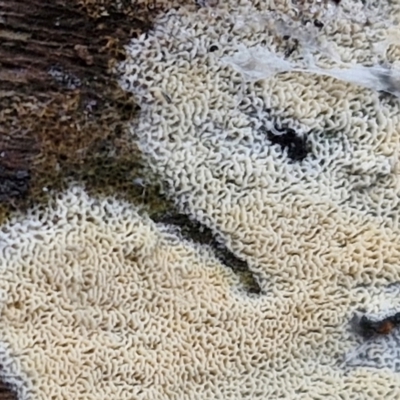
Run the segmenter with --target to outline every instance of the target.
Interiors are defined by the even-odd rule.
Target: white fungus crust
[[[132,125],[132,135],[179,208],[218,233],[233,252],[258,276],[262,294],[251,298],[239,291],[239,281],[232,271],[218,262],[209,248],[193,245],[166,228],[155,224],[130,205],[113,199],[93,199],[76,186],[43,209],[34,209],[27,215],[16,216],[0,228],[0,327],[2,375],[19,389],[21,399],[179,399],[400,399],[398,333],[365,342],[349,329],[349,320],[359,309],[377,317],[400,309],[400,255],[398,150],[400,108],[396,90],[393,60],[399,50],[394,28],[400,11],[390,2],[375,2],[343,1],[338,9],[326,2],[293,6],[287,1],[201,1],[201,7],[189,4],[160,16],[153,30],[130,43],[127,60],[120,65],[122,87],[132,92],[143,110],[138,122]],[[288,151],[271,142],[265,131],[290,128],[306,138],[311,149],[303,160],[291,160]],[[325,24],[316,34],[314,28],[296,21],[300,12]],[[385,81],[392,94],[383,96],[371,87],[371,80],[376,79],[379,91]],[[295,36],[300,49],[288,52],[288,36]],[[339,67],[344,80],[336,79]]]
[[[295,243],[309,242],[303,234],[309,230],[323,231],[322,220],[330,218],[351,237],[358,235],[350,221],[357,220],[360,228],[368,223],[386,226],[397,233],[399,226],[398,212],[400,183],[398,169],[400,110],[399,100],[393,94],[383,95],[370,88],[375,80],[379,91],[393,76],[386,73],[393,68],[374,66],[377,75],[371,75],[368,64],[388,62],[388,51],[376,51],[376,43],[393,43],[393,27],[398,22],[399,8],[384,2],[375,5],[370,2],[363,9],[358,1],[342,1],[340,8],[320,2],[304,12],[308,16],[313,10],[327,24],[317,33],[294,19],[294,7],[282,2],[277,5],[270,2],[228,1],[214,7],[192,8],[188,6],[173,10],[160,18],[151,33],[132,41],[128,48],[129,58],[120,65],[122,87],[132,92],[143,108],[139,123],[132,126],[132,132],[152,167],[165,183],[169,194],[181,209],[223,235],[231,250],[247,256],[253,270],[268,273],[283,266],[269,260],[281,251],[280,262],[287,266],[287,248],[281,245],[284,237],[301,254],[304,249]],[[310,152],[304,160],[292,163],[286,151],[268,139],[265,129],[273,130],[275,124],[293,129],[309,140]],[[291,63],[303,64],[303,69],[334,71],[336,78],[291,70]],[[294,32],[300,47],[286,59],[284,55],[290,32]],[[341,244],[340,253],[345,253],[348,246]],[[354,83],[337,80],[339,75]],[[397,86],[390,86],[390,92],[396,92]]]
[[[274,194],[277,199],[289,193],[312,195],[369,214],[389,225],[398,226],[398,216],[392,211],[399,207],[398,163],[400,114],[399,102],[395,96],[384,96],[371,88],[399,93],[396,76],[398,67],[389,64],[389,50],[394,46],[400,53],[400,41],[396,41],[393,32],[399,10],[379,1],[379,9],[370,4],[362,13],[348,15],[346,11],[360,8],[360,1],[343,1],[340,7],[318,5],[325,25],[319,30],[291,19],[295,8],[282,2],[275,4],[244,2],[225,2],[220,6],[199,8],[182,7],[161,17],[152,32],[133,41],[128,48],[130,56],[120,67],[122,88],[133,92],[143,111],[139,123],[131,128],[151,164],[169,186],[170,193],[180,205],[200,219],[210,217],[244,196],[255,197],[249,192],[254,189],[265,201]],[[308,137],[311,148],[310,155],[301,163],[288,164],[288,158],[277,145],[271,146],[262,128],[277,122],[294,129]],[[282,38],[291,34],[299,41],[298,49],[285,59],[285,51],[292,45]],[[374,16],[370,25],[355,22],[362,15]],[[216,201],[222,204],[218,208],[211,205]]]
[[[399,2],[342,1],[338,8],[327,2],[294,6],[287,2],[223,1],[211,7],[184,7],[161,16],[151,33],[132,41],[127,48],[129,56],[120,66],[121,86],[133,94],[142,107],[141,118],[132,127],[132,134],[154,170],[164,183],[168,194],[183,211],[222,235],[229,249],[248,262],[251,270],[260,278],[266,301],[276,312],[274,317],[278,322],[281,315],[273,302],[277,299],[288,299],[286,311],[293,319],[291,338],[304,335],[308,354],[320,363],[314,374],[315,380],[332,379],[332,390],[315,386],[303,398],[320,398],[325,393],[338,398],[341,384],[346,386],[345,398],[360,398],[358,392],[362,386],[369,394],[362,398],[379,398],[384,394],[368,390],[386,384],[386,395],[394,399],[399,394],[383,380],[398,379],[398,347],[385,338],[375,346],[351,349],[342,324],[358,308],[382,314],[397,307],[396,296],[387,292],[385,286],[398,282],[400,273],[399,216],[400,183],[399,174],[400,103],[399,68],[393,61],[400,55],[400,43],[397,30],[400,6]],[[288,151],[269,140],[266,130],[273,131],[277,126],[280,131],[290,128],[308,140],[309,152],[303,160],[291,160]],[[277,388],[276,397],[292,398],[291,382],[306,381],[308,360],[284,359],[289,372],[283,387],[273,385],[263,393],[268,396],[272,386]],[[335,355],[344,353],[350,350],[342,365],[357,367],[351,371],[363,381],[344,384],[348,376],[333,368]],[[313,25],[315,17],[325,25],[321,29]],[[293,349],[303,349],[302,344],[294,340]],[[303,25],[300,15],[310,19],[311,23]],[[387,367],[384,379],[377,369]],[[293,38],[298,46],[293,50]]]
[[[335,217],[320,215],[320,232],[314,232],[314,240],[302,239],[294,244],[295,219],[291,218],[281,243],[286,252],[271,247],[268,255],[258,261],[268,278],[269,292],[258,297],[249,297],[239,290],[239,280],[229,268],[220,264],[209,249],[185,241],[178,235],[142,216],[130,205],[111,198],[101,200],[89,197],[80,187],[73,187],[43,209],[34,209],[25,216],[17,216],[1,227],[0,258],[1,282],[0,334],[1,340],[0,361],[3,376],[18,389],[20,399],[191,399],[321,399],[398,399],[400,395],[398,380],[399,348],[394,342],[398,335],[364,343],[348,330],[348,320],[355,308],[365,307],[372,313],[399,307],[399,287],[387,286],[388,282],[398,279],[399,237],[386,229],[369,222],[359,226],[360,219],[349,219],[339,210]],[[337,243],[346,230],[363,230],[341,253]],[[292,247],[284,243],[290,236]]]

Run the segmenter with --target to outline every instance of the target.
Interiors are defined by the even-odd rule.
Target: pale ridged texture
[[[252,399],[256,398],[317,399],[327,394],[331,398],[368,399],[399,398],[397,369],[398,351],[393,345],[393,338],[371,342],[363,346],[347,328],[347,319],[354,308],[364,306],[376,311],[384,304],[399,305],[398,288],[384,289],[385,284],[398,278],[399,237],[389,231],[336,210],[332,216],[325,207],[312,205],[290,217],[289,211],[281,219],[286,233],[277,241],[279,248],[271,243],[263,256],[247,240],[242,244],[267,276],[262,281],[266,294],[251,297],[240,291],[237,277],[226,267],[219,264],[208,248],[191,245],[164,226],[157,226],[129,205],[112,199],[92,199],[80,188],[74,187],[43,210],[34,210],[25,217],[17,217],[1,228],[0,260],[2,301],[0,327],[2,342],[0,360],[7,378],[19,388],[21,399],[73,398],[78,399]],[[318,228],[307,232],[309,223],[303,222],[302,237],[293,236],[300,229],[298,221],[309,214],[313,220],[318,217]],[[265,241],[268,227],[254,231]],[[347,234],[361,231],[355,239]],[[350,243],[341,246],[346,234]]]
[[[258,279],[263,293],[249,296],[239,289],[238,277],[215,260],[210,249],[193,245],[142,216],[130,206],[112,199],[94,200],[75,187],[46,208],[17,217],[1,228],[0,257],[2,306],[0,322],[1,358],[9,378],[14,375],[25,399],[111,399],[399,399],[399,333],[365,342],[349,329],[349,319],[360,308],[377,315],[400,309],[400,256],[398,151],[400,106],[397,99],[378,95],[371,89],[329,78],[298,72],[271,76],[257,83],[249,83],[225,61],[243,47],[261,46],[281,57],[287,47],[278,21],[296,16],[287,2],[227,2],[211,7],[186,6],[161,16],[152,32],[130,43],[128,60],[121,65],[121,86],[133,92],[143,111],[132,132],[167,191],[181,209],[219,233],[236,256],[245,259]],[[392,47],[382,52],[399,11],[381,1],[379,10],[370,9],[356,15],[351,1],[342,1],[342,11],[336,15],[328,5],[320,17],[325,23],[321,35],[305,35],[301,24],[293,23],[302,46],[287,59],[303,64],[308,50],[322,67],[331,69],[338,62],[378,63],[397,51]],[[274,129],[275,121],[291,127],[308,138],[311,150],[304,160],[292,161],[287,151],[271,143],[262,128]],[[268,4],[278,9],[277,15],[266,15]],[[373,18],[371,25],[362,25],[366,17]]]
[[[1,346],[0,359],[7,380],[21,389],[21,399],[102,399],[163,398],[187,392],[183,385],[187,382],[191,393],[216,380],[227,371],[235,341],[246,335],[242,328],[237,329],[237,319],[241,315],[252,326],[251,319],[263,324],[259,307],[251,307],[258,317],[245,314],[250,302],[243,302],[230,290],[239,282],[229,269],[220,265],[207,248],[197,249],[185,243],[175,235],[159,231],[153,223],[127,204],[111,199],[100,200],[89,198],[83,190],[75,187],[44,210],[35,210],[25,217],[17,217],[1,228],[0,259],[2,297],[0,327]],[[249,351],[257,358],[255,343],[247,343],[254,349]],[[223,358],[210,356],[223,351]]]
[[[393,30],[399,18],[399,6],[389,2],[370,3],[363,10],[360,2],[342,1],[339,8],[320,2],[304,12],[312,19],[306,27],[296,20],[295,9],[284,2],[228,2],[212,8],[178,9],[161,18],[151,35],[134,40],[128,48],[131,57],[120,66],[122,87],[132,92],[143,106],[140,122],[131,129],[152,167],[165,183],[166,191],[181,209],[223,236],[228,247],[238,256],[247,260],[251,269],[260,279],[268,300],[287,299],[286,311],[293,319],[293,326],[284,325],[294,349],[303,349],[303,334],[310,359],[331,367],[317,369],[311,380],[332,379],[332,396],[339,396],[338,387],[347,380],[343,371],[334,367],[338,354],[348,353],[343,365],[358,367],[351,372],[366,379],[359,387],[376,388],[381,378],[379,371],[364,368],[385,366],[394,373],[386,379],[397,379],[399,354],[396,346],[387,339],[373,345],[352,350],[345,324],[357,308],[382,314],[398,306],[396,296],[387,287],[398,293],[399,273],[399,162],[400,105],[395,96],[378,93],[385,85],[395,95],[399,89],[393,57],[399,50],[399,43]],[[270,141],[264,130],[274,130],[275,124],[291,128],[308,140],[310,151],[304,160],[291,160],[287,151]],[[278,391],[282,398],[291,398],[290,388],[297,370],[307,371],[308,360],[287,360],[288,381]],[[305,70],[332,71],[344,80],[288,69],[290,73],[282,74],[290,62]],[[252,56],[242,59],[241,68],[233,68],[232,58],[245,54],[247,48]],[[321,398],[325,389],[314,387],[304,398]],[[357,398],[354,380],[343,394],[344,398]],[[297,37],[299,48],[290,54],[290,40],[282,36]],[[269,303],[280,322],[282,313],[276,304]],[[317,17],[326,25],[321,29],[316,28],[312,22]],[[388,397],[397,398],[398,393],[388,385]],[[262,49],[263,64],[257,56],[257,49]],[[253,79],[241,73],[251,71]],[[271,395],[270,386],[263,395]],[[381,398],[375,391],[371,398]]]

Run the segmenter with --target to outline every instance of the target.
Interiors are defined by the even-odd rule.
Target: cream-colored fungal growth
[[[178,202],[194,213],[202,213],[206,208],[199,203],[212,207],[207,196],[215,199],[224,197],[227,204],[237,204],[235,198],[229,199],[210,186],[218,183],[231,197],[249,195],[249,189],[254,189],[266,199],[271,193],[305,192],[307,196],[315,193],[338,204],[369,212],[389,224],[398,223],[393,211],[399,204],[398,165],[400,110],[398,99],[382,96],[372,88],[398,92],[397,66],[378,66],[386,61],[385,52],[376,53],[374,44],[390,40],[399,10],[381,1],[374,11],[377,21],[369,26],[344,18],[341,4],[336,19],[333,11],[322,29],[307,26],[303,29],[299,21],[291,20],[294,8],[283,2],[275,6],[266,2],[264,6],[246,0],[240,4],[223,2],[222,6],[173,10],[159,20],[152,34],[132,41],[128,49],[131,57],[121,65],[123,87],[133,92],[144,110],[139,125],[133,127],[134,134],[139,137],[142,150],[151,158],[151,163],[169,185]],[[305,162],[288,165],[287,158],[277,146],[271,146],[263,130],[277,122],[294,129],[309,138],[312,149]],[[293,44],[286,36],[291,32],[299,43],[298,49],[285,59],[285,55],[291,52]],[[323,72],[336,78],[293,70],[293,64],[311,71]],[[240,72],[227,62],[238,58],[243,61]],[[248,83],[241,72],[251,73],[259,81]],[[354,2],[342,2],[350,11]]]
[[[355,308],[366,306],[370,311],[399,306],[399,288],[384,286],[399,277],[395,264],[400,258],[400,237],[372,222],[350,217],[333,207],[328,211],[322,205],[299,210],[298,223],[287,213],[282,216],[282,223],[293,223],[285,228],[286,236],[272,238],[265,255],[259,255],[251,243],[242,242],[268,275],[262,283],[267,290],[263,295],[251,297],[239,290],[239,281],[229,268],[219,264],[209,248],[192,245],[164,226],[156,225],[131,206],[111,198],[102,200],[91,198],[76,186],[44,209],[35,209],[25,216],[16,217],[1,228],[0,258],[1,280],[0,336],[1,340],[0,362],[3,375],[19,388],[20,399],[266,399],[344,399],[397,399],[400,395],[397,372],[400,353],[390,338],[362,343],[348,328],[348,317]],[[311,232],[306,214],[318,219],[318,227]],[[260,237],[267,233],[267,226],[254,225]],[[302,225],[304,231],[298,241],[293,244],[296,232]],[[356,230],[362,231],[356,237],[350,237]],[[351,243],[340,246],[345,239]]]
[[[398,397],[389,382],[398,379],[398,348],[384,338],[385,349],[378,343],[352,347],[350,333],[345,333],[345,322],[359,307],[380,314],[399,306],[390,285],[398,282],[400,274],[399,215],[399,165],[400,104],[397,95],[397,67],[391,61],[394,50],[393,31],[399,16],[399,2],[375,2],[343,1],[338,9],[319,1],[305,10],[286,2],[222,1],[213,7],[193,8],[187,7],[171,11],[159,19],[152,33],[132,41],[128,48],[130,56],[120,67],[122,86],[133,93],[142,106],[142,115],[131,130],[151,166],[164,182],[169,195],[182,210],[222,235],[228,247],[238,256],[246,260],[259,279],[264,292],[263,300],[279,325],[285,314],[291,321],[286,338],[273,347],[285,349],[282,365],[288,376],[277,385],[276,398],[302,397],[302,389],[295,390],[296,383],[330,381],[332,386],[309,387],[303,398],[367,398]],[[290,128],[308,141],[309,151],[304,159],[291,159],[289,151],[274,143],[267,131],[276,136]],[[300,15],[304,10],[304,15],[318,16],[325,25],[321,28],[303,26]],[[338,367],[333,360],[345,353],[345,359]],[[271,367],[266,376],[279,375],[276,368]],[[276,387],[266,378],[264,388]],[[274,302],[287,301],[283,309]],[[258,373],[263,374],[264,365],[260,362]],[[369,395],[359,395],[364,388]],[[378,93],[383,89],[391,94]]]
[[[147,217],[140,217],[137,211],[127,204],[111,199],[100,200],[92,198],[76,186],[43,210],[35,209],[25,216],[16,217],[0,229],[0,269],[1,273],[0,334],[1,339],[0,362],[2,375],[20,389],[20,399],[151,399],[184,398],[197,392],[213,393],[213,383],[228,375],[232,356],[241,349],[234,350],[236,341],[241,340],[259,324],[265,325],[260,306],[241,298],[237,278],[228,268],[220,265],[207,248],[197,248],[181,240],[178,236],[159,229]],[[248,350],[251,357],[259,358],[256,342],[243,343],[243,352]],[[243,329],[238,325],[238,318],[248,321]]]
[[[384,61],[392,70],[391,57],[395,52],[392,33],[399,12],[393,2],[365,3],[344,0],[338,15],[328,2],[293,6],[287,1],[198,2],[202,7],[187,4],[160,17],[152,32],[131,42],[127,61],[121,64],[121,86],[134,93],[143,111],[132,132],[150,165],[165,184],[169,195],[183,211],[211,227],[237,256],[247,261],[263,290],[259,296],[249,296],[240,289],[239,279],[216,259],[209,248],[192,245],[164,225],[156,225],[130,205],[113,199],[94,199],[75,187],[46,207],[9,221],[0,231],[0,328],[2,373],[19,388],[22,399],[301,399],[396,399],[400,398],[398,333],[365,341],[349,329],[349,322],[356,311],[378,316],[400,310],[400,255],[398,150],[399,146],[399,99],[381,95],[362,81],[334,78],[291,69],[281,74],[284,62],[306,70],[313,64],[320,69],[369,67]],[[255,57],[246,59],[244,71],[226,62],[244,54],[243,49],[271,54],[274,64]],[[288,127],[296,131],[295,154],[274,142]],[[301,15],[321,18],[325,25],[318,32],[300,23]],[[296,146],[302,146],[301,136],[308,141],[308,152],[296,158]],[[246,80],[245,72],[259,73],[260,80]],[[297,51],[288,33],[299,43]]]

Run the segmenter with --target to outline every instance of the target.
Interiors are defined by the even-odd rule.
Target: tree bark
[[[136,107],[131,98],[119,89],[109,67],[124,56],[123,46],[131,38],[148,29],[157,9],[141,9],[130,2],[126,7],[117,9],[112,0],[88,1],[89,6],[81,0],[0,0],[0,202],[8,206],[19,204],[17,200],[39,197],[43,188],[56,187],[64,170],[74,174],[82,172],[82,166],[88,161],[89,153],[94,154],[93,146],[97,148],[121,129],[122,122],[134,117]]]

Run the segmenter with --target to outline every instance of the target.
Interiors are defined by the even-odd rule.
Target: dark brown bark
[[[0,203],[15,207],[35,200],[39,200],[48,189],[59,188],[67,176],[89,178],[91,184],[97,186],[90,169],[94,167],[98,176],[98,165],[104,154],[99,153],[100,149],[113,147],[113,153],[132,153],[135,148],[120,145],[124,121],[134,118],[136,107],[132,99],[120,90],[109,68],[124,56],[123,46],[131,38],[151,27],[152,20],[158,11],[153,7],[141,9],[130,2],[125,8],[116,9],[112,0],[85,1],[77,0],[0,0]],[[141,162],[124,157],[128,164],[110,167],[113,160],[107,159],[109,168],[98,185],[103,187],[110,174],[137,168]]]
[[[0,379],[0,400],[18,400],[18,397],[15,390],[9,385],[4,382]],[[2,370],[0,365],[0,367],[0,377]]]
[[[0,400],[17,400],[17,396],[13,390],[9,387],[1,382],[0,383]]]

